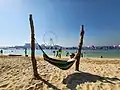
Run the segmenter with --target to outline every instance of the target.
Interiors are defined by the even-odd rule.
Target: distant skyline
[[[80,29],[81,25],[84,25],[85,29],[84,46],[88,46],[95,45],[99,46],[110,45],[120,45],[120,0],[0,0],[0,47],[3,46],[8,46],[23,45],[30,42],[30,33],[29,18],[29,14],[33,13],[33,17],[35,29],[35,35],[36,39],[39,43],[40,44],[44,44],[43,37],[45,33],[46,32],[50,31],[54,32],[57,37],[57,42],[54,43],[59,45],[66,46],[78,46]]]

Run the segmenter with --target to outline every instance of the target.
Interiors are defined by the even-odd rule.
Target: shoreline
[[[87,51],[87,50],[83,51],[82,50],[83,56],[83,57],[88,58],[100,58],[102,56],[104,58],[120,58],[120,50],[116,50],[104,51],[103,50],[101,51],[97,50],[99,51],[94,50],[96,51],[91,50]],[[4,52],[3,50],[3,54],[7,54],[5,55],[12,54],[19,54],[24,55],[25,54],[24,50],[12,50],[14,51],[9,50],[5,50]],[[75,53],[75,51],[73,50],[63,50],[62,52],[62,56],[66,56],[66,55],[68,51],[70,55],[70,53]],[[39,56],[40,54],[40,56],[44,54],[39,50],[36,50],[35,53],[35,55]],[[45,51],[48,55],[52,55],[53,57],[53,51],[49,50],[45,50]],[[31,55],[31,51],[29,49],[27,52],[27,55],[31,56],[29,55]]]
[[[97,60],[95,59],[100,60],[120,60],[120,58],[116,57],[117,58],[112,57],[114,58],[106,58],[102,57],[104,58],[96,57],[82,57],[79,59],[88,59]],[[26,57],[24,55],[18,54],[3,54],[5,55],[0,55],[0,59],[2,57]],[[69,56],[63,56],[60,58],[53,56],[49,55],[49,57],[59,59],[69,59]],[[35,55],[36,59],[38,57],[43,58],[43,56],[41,55]],[[30,56],[31,55],[27,56],[30,57]]]

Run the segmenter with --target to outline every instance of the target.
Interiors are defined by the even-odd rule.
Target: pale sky
[[[30,42],[30,33],[29,18],[29,14],[32,13],[33,15],[35,30],[36,39],[39,43],[40,44],[44,44],[43,37],[45,33],[50,31],[54,32],[57,37],[57,41],[53,43],[65,46],[76,46],[78,45],[79,37],[80,26],[83,24],[85,27],[85,33],[84,44],[85,46],[90,45],[115,45],[113,44],[119,45],[120,43],[120,9],[120,0],[0,0],[0,46],[6,46],[23,45],[28,42]]]

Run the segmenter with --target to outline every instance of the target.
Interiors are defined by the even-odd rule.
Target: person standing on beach
[[[27,48],[25,48],[25,55],[27,58]]]
[[[69,56],[69,52],[67,50],[66,55],[67,56]]]
[[[1,50],[0,53],[3,54],[3,50]]]
[[[58,55],[58,51],[57,49],[56,58]]]
[[[58,51],[58,57],[61,58],[62,51],[61,47]]]
[[[53,51],[54,57],[55,55],[55,51]]]

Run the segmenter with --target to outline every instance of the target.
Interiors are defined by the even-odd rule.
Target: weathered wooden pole
[[[82,25],[82,28],[80,34],[80,38],[78,50],[77,54],[75,58],[77,59],[76,64],[75,70],[78,71],[79,71],[79,67],[80,59],[81,51],[83,43],[84,33],[84,25]]]
[[[29,18],[31,30],[31,58],[32,62],[33,70],[34,77],[37,77],[38,76],[37,67],[37,63],[35,57],[35,41],[34,34],[35,36],[34,31],[34,26],[32,17],[32,13],[31,15],[30,13]]]

